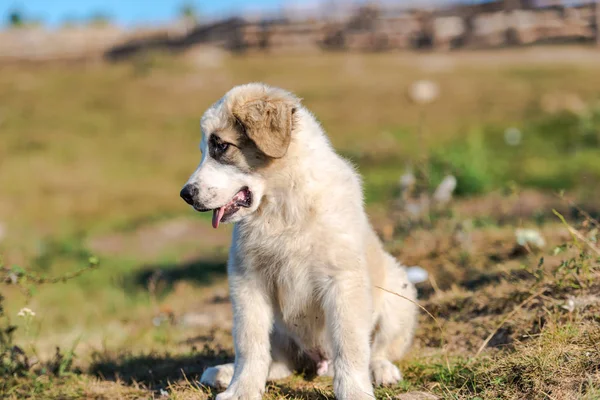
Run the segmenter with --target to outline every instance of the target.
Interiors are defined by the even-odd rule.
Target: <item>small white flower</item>
[[[409,171],[402,175],[399,180],[400,186],[402,190],[405,190],[411,187],[416,183],[416,179],[413,173],[409,169]]]
[[[572,312],[575,310],[576,306],[575,302],[573,298],[569,298],[562,307],[564,309],[568,311],[568,312]]]
[[[406,268],[407,275],[409,282],[413,283],[414,284],[426,281],[428,278],[428,272],[424,269],[418,266],[412,266]]]
[[[18,312],[17,316],[25,318],[26,317],[33,317],[36,315],[35,312],[28,308],[23,308]]]
[[[447,175],[442,181],[436,189],[433,195],[433,200],[439,204],[446,204],[452,199],[452,195],[457,185],[457,179],[452,175]]]
[[[511,146],[517,146],[521,143],[522,139],[522,132],[517,128],[512,127],[507,129],[506,129],[504,133],[504,139],[506,143],[507,144]]]
[[[164,320],[165,319],[161,316],[157,316],[152,319],[152,322],[155,327],[159,327],[162,323]]]
[[[427,104],[432,102],[438,98],[439,94],[439,86],[435,82],[427,80],[420,80],[415,82],[410,86],[409,91],[409,95],[412,101],[418,104]]]
[[[517,243],[521,246],[529,245],[534,248],[539,248],[539,249],[543,248],[546,244],[545,240],[541,235],[539,231],[532,229],[516,229],[515,234]]]

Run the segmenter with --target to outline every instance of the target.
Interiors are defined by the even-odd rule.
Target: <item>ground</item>
[[[597,233],[600,127],[598,51],[585,48],[561,47],[438,54],[390,54],[260,55],[232,56],[213,51],[173,57],[158,53],[120,64],[4,66],[0,71],[0,252],[8,285],[1,286],[3,312],[0,346],[3,361],[0,398],[138,398],[209,399],[214,394],[196,383],[205,367],[232,359],[231,316],[224,265],[231,227],[210,228],[209,216],[192,212],[178,197],[179,190],[199,160],[199,115],[234,84],[260,80],[295,91],[321,121],[339,152],[353,161],[364,178],[367,210],[387,249],[406,265],[419,265],[428,270],[431,278],[419,285],[419,304],[423,307],[413,349],[399,364],[405,380],[396,387],[377,390],[377,398],[386,399],[417,391],[445,398],[600,399],[600,298]],[[421,191],[429,194],[447,173],[459,181],[451,203],[412,215],[399,200],[399,178],[412,168]],[[333,399],[330,379],[299,375],[269,386],[266,399]],[[430,104],[415,104],[407,90],[419,78],[437,83],[441,95]],[[517,244],[517,228],[534,228],[547,242],[541,247]],[[35,277],[60,277],[87,266],[92,256],[94,267],[65,282],[35,284]],[[35,316],[18,317],[23,306],[35,311]],[[15,324],[11,341],[4,328]]]

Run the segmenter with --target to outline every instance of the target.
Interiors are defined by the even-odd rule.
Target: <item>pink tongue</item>
[[[217,229],[222,218],[224,214],[225,208],[226,207],[220,207],[220,208],[213,210],[213,212],[212,225],[214,229]]]

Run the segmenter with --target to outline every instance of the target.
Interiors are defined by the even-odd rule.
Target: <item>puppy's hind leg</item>
[[[272,362],[269,369],[268,381],[273,381],[280,380],[292,375],[297,366],[295,357],[298,353],[298,349],[290,338],[280,330],[276,322],[270,339],[271,343],[271,350]]]
[[[370,368],[373,382],[377,386],[396,385],[402,378],[400,371],[392,362],[399,359],[408,349],[412,341],[416,324],[417,306],[405,298],[386,292],[383,296],[382,310],[374,332],[371,353]],[[386,256],[388,263],[386,268],[387,278],[385,288],[409,299],[416,301],[416,291],[414,287],[409,281],[404,268],[399,266],[390,255]]]
[[[353,275],[340,276],[328,286],[324,298],[324,307],[328,333],[330,337],[332,348],[334,377],[333,382],[335,397],[340,400],[370,400],[374,398],[373,390],[369,375],[369,344],[370,328],[366,322],[370,320],[372,313],[372,307],[366,286],[361,276],[357,274]]]

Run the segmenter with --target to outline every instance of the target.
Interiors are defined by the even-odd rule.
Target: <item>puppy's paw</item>
[[[261,400],[262,398],[263,392],[259,390],[253,389],[241,389],[242,385],[237,385],[237,387],[231,387],[224,392],[217,395],[215,400]]]
[[[205,370],[200,379],[200,384],[212,387],[218,390],[222,390],[226,389],[229,385],[232,379],[234,371],[234,364],[224,364],[213,367],[211,367]]]
[[[372,360],[370,364],[373,383],[377,386],[387,386],[396,385],[402,378],[400,371],[396,366],[389,361],[384,359],[380,359],[376,360]]]
[[[334,377],[333,385],[336,399],[343,400],[372,400],[375,398],[372,386],[367,371],[363,371],[366,373],[356,374],[341,374],[337,373]]]

